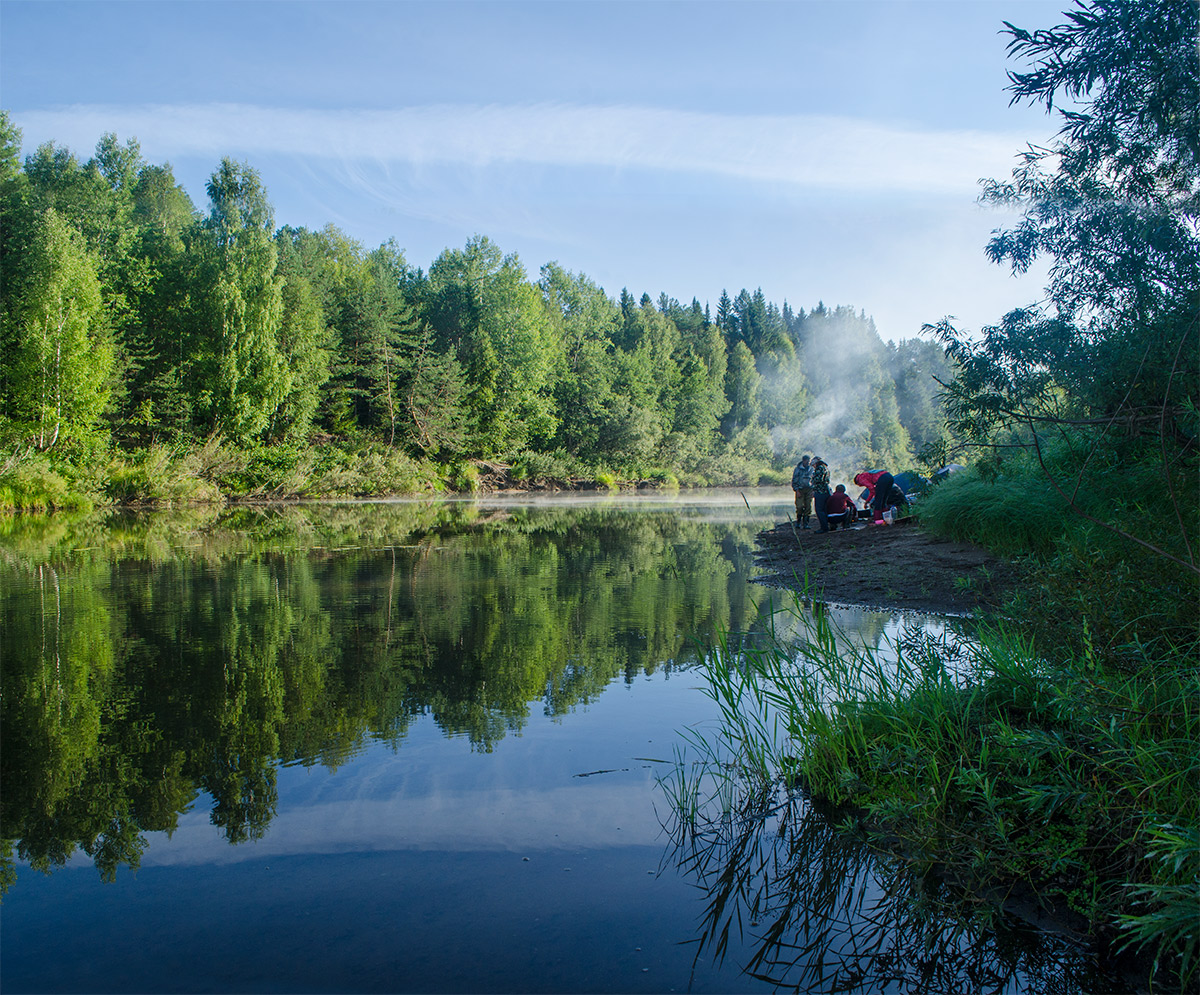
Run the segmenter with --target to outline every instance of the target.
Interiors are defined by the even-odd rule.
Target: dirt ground
[[[901,609],[948,614],[966,614],[998,603],[1015,581],[1015,572],[1010,564],[977,547],[928,535],[910,518],[886,527],[859,521],[849,529],[822,534],[814,527],[807,531],[787,521],[758,534],[757,564],[769,572],[758,580],[774,587],[800,588],[806,580],[813,595],[829,603]]]

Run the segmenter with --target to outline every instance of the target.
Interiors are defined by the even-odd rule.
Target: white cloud
[[[370,161],[413,165],[456,164],[479,167],[511,163],[698,173],[805,188],[973,194],[979,176],[1006,174],[1023,139],[1008,133],[921,130],[815,114],[740,116],[624,106],[575,106],[544,104],[523,106],[447,105],[385,110],[332,110],[282,109],[242,104],[150,105],[130,106],[82,104],[13,114],[25,133],[27,149],[50,139],[84,152],[105,132],[137,137],[148,159],[193,155],[290,155],[337,161]]]

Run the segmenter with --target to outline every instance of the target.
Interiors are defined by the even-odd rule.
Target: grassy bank
[[[811,616],[797,603],[803,638],[746,651],[723,647],[710,660],[710,692],[723,708],[721,742],[705,744],[709,757],[735,758],[736,778],[722,782],[730,807],[737,792],[763,792],[778,779],[848,813],[843,827],[903,856],[913,866],[948,878],[970,895],[1036,905],[1090,937],[1098,949],[1152,962],[1162,978],[1180,971],[1194,980],[1200,844],[1196,786],[1200,781],[1200,681],[1193,667],[1166,674],[1157,662],[1149,676],[1105,673],[1090,653],[1052,665],[1012,628],[986,625],[967,651],[927,641],[894,647],[898,662],[862,649],[847,654],[825,615]],[[695,813],[701,809],[694,794],[681,806]]]
[[[711,657],[710,691],[723,708],[723,731],[709,753],[736,757],[737,790],[756,791],[779,779],[851,814],[844,825],[975,895],[1032,904],[1075,923],[1100,952],[1139,963],[1158,991],[1196,986],[1200,934],[1200,647],[1196,611],[1200,589],[1187,560],[1196,540],[1194,507],[1177,517],[1163,495],[1194,491],[1194,466],[1177,470],[1179,479],[1163,485],[1160,467],[1126,458],[1094,476],[1074,509],[1046,484],[1040,466],[1014,461],[1000,474],[964,473],[937,488],[917,505],[924,528],[985,545],[1020,562],[1025,580],[1001,613],[980,623],[978,642],[959,655],[952,646],[924,641],[895,647],[885,661],[866,651],[841,651],[825,615],[810,616],[797,602],[802,636],[753,650],[723,646]]]
[[[463,460],[447,463],[413,457],[371,441],[327,440],[307,446],[287,445],[238,448],[215,437],[205,441],[174,446],[156,445],[133,451],[81,446],[61,446],[52,455],[16,448],[0,459],[0,512],[41,512],[115,505],[166,507],[240,500],[271,500],[367,498],[438,493],[472,493],[500,489],[622,489],[636,486],[679,487],[785,485],[791,472],[740,459],[703,460],[687,467],[646,464],[613,466],[585,463],[564,453],[518,452],[497,460]]]

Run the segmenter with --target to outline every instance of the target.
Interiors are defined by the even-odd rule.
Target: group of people
[[[816,516],[820,533],[835,531],[838,527],[847,528],[855,521],[858,511],[853,499],[848,495],[844,484],[838,484],[831,492],[828,466],[820,457],[804,455],[794,470],[792,477],[797,519],[803,529],[809,529],[812,516]],[[854,476],[854,483],[865,488],[860,496],[866,509],[871,509],[875,521],[882,521],[887,509],[907,505],[907,499],[890,472],[878,470],[862,472]]]

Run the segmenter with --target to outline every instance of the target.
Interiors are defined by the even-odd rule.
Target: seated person
[[[852,500],[846,492],[845,485],[838,484],[833,494],[827,499],[826,508],[826,516],[830,530],[835,530],[840,525],[847,529],[854,520],[855,514],[855,508]]]

